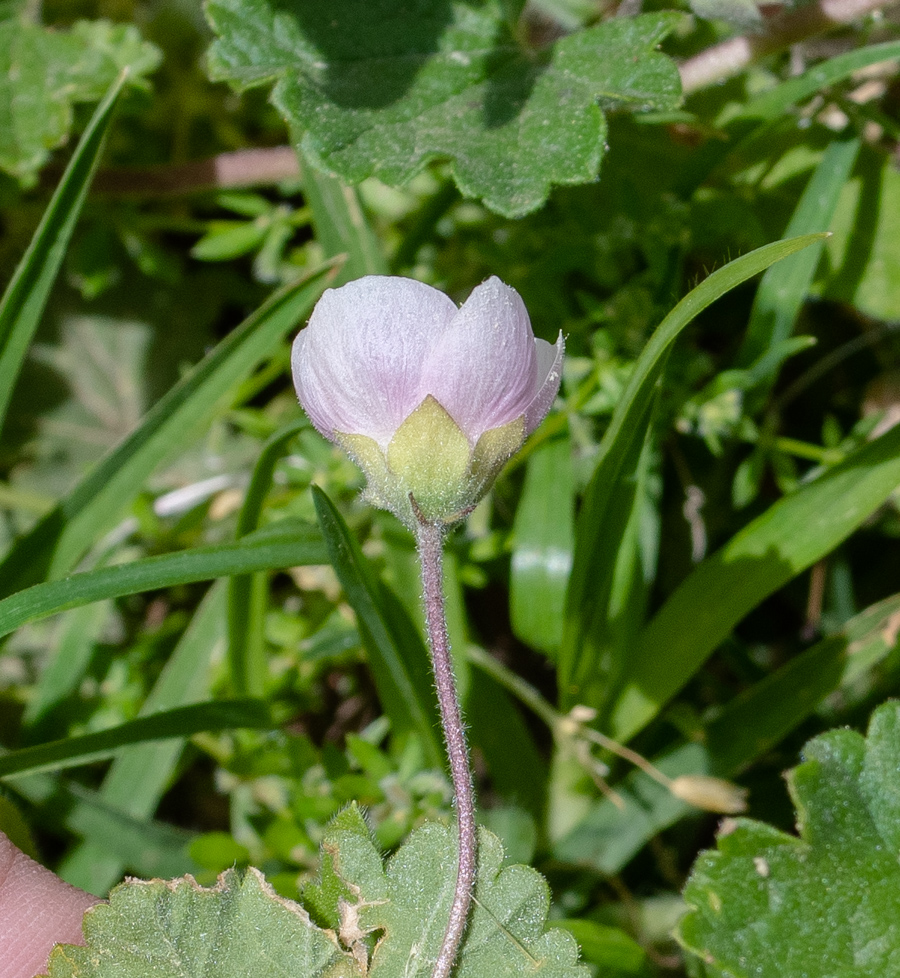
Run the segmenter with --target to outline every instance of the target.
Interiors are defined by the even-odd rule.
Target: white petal
[[[541,339],[535,339],[537,362],[538,389],[526,412],[525,424],[526,436],[537,428],[549,411],[559,389],[561,380],[562,364],[564,353],[564,340],[561,331],[557,343],[552,345]]]
[[[445,294],[420,282],[400,277],[368,276],[322,294],[306,328],[296,337],[292,352],[292,366],[298,397],[316,427],[328,438],[336,432],[366,435],[385,447],[396,429],[423,399],[419,392],[422,367],[430,350],[447,329],[458,309]]]
[[[432,394],[462,429],[473,445],[484,431],[501,426],[523,415],[535,395],[537,367],[533,333],[525,306],[517,292],[496,278],[491,278],[473,291],[429,355],[422,374],[422,395]]]

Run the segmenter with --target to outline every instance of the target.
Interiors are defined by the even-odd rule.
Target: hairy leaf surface
[[[358,973],[332,933],[316,927],[301,906],[278,896],[257,870],[251,869],[242,878],[234,871],[224,872],[215,888],[202,888],[190,877],[169,881],[128,881],[112,891],[109,904],[99,904],[85,914],[84,929],[86,946],[58,945],[50,956],[48,978],[185,978],[202,975],[212,978],[242,978],[258,974],[273,978],[351,978]]]
[[[373,932],[378,938],[371,958],[370,978],[429,978],[446,928],[456,877],[456,832],[438,823],[426,823],[384,865],[361,818],[346,811],[325,839],[334,876],[326,879],[334,893],[339,879],[354,898],[340,900],[341,936],[345,944],[361,943]],[[498,838],[484,829],[479,836],[478,879],[466,937],[455,972],[458,978],[510,978],[526,973],[548,978],[587,978],[587,969],[577,961],[577,946],[571,934],[557,929],[545,931],[550,891],[540,873],[522,865],[503,867],[503,848]]]
[[[749,978],[772,978],[802,974],[810,978],[863,978],[896,973],[900,964],[900,866],[896,857],[900,840],[900,777],[896,761],[900,754],[900,704],[891,701],[873,715],[867,739],[849,729],[834,730],[812,740],[804,750],[804,762],[789,774],[789,786],[798,814],[799,839],[754,820],[740,819],[734,830],[720,836],[717,851],[700,855],[684,895],[691,909],[679,928],[682,943],[725,974]]]
[[[670,14],[614,19],[537,48],[512,35],[502,2],[417,2],[401,4],[388,0],[211,0],[206,11],[219,40],[210,48],[209,61],[212,76],[243,88],[275,80],[272,101],[289,122],[298,151],[319,167],[354,183],[373,175],[390,184],[403,184],[434,159],[448,159],[459,188],[505,216],[519,216],[540,207],[553,184],[585,183],[595,179],[604,151],[606,123],[601,106],[636,110],[670,108],[680,100],[680,85],[674,63],[654,50],[678,20]]]
[[[261,974],[271,978],[424,978],[430,976],[443,937],[456,877],[456,832],[436,822],[426,823],[385,863],[359,810],[353,805],[336,816],[325,838],[321,880],[304,888],[303,899],[323,928],[317,925],[302,906],[278,896],[257,870],[224,872],[214,888],[201,888],[190,876],[170,881],[129,881],[113,889],[109,902],[90,909],[84,920],[85,946],[59,945],[50,956],[48,978],[230,978]],[[513,978],[527,972],[544,978],[588,978],[572,934],[558,929],[546,930],[549,890],[541,874],[526,866],[503,866],[503,846],[494,834],[481,830],[475,903],[455,973],[460,978]]]

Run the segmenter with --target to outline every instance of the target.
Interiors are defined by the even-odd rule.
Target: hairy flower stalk
[[[415,534],[421,566],[429,645],[456,802],[458,833],[458,870],[448,923],[431,978],[449,978],[462,942],[476,879],[477,849],[474,794],[465,733],[452,670],[442,587],[443,538],[447,529],[465,517],[489,489],[503,465],[545,417],[559,388],[563,347],[561,335],[555,346],[534,337],[525,307],[517,293],[494,277],[475,289],[461,308],[436,289],[405,278],[369,276],[323,294],[308,324],[295,341],[292,354],[294,380],[300,401],[318,431],[347,451],[367,476],[365,495],[372,503],[395,513]]]
[[[447,978],[451,971],[463,936],[476,878],[477,858],[477,839],[474,795],[467,744],[456,688],[450,653],[444,604],[442,566],[444,526],[421,518],[416,535],[421,568],[426,619],[434,675],[456,803],[458,838],[458,867],[453,899],[442,945],[432,973],[432,978]]]

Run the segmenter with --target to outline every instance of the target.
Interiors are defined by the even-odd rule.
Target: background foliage
[[[336,895],[347,882],[392,894],[372,928],[395,934],[375,959],[387,974],[418,940],[401,877],[444,846],[452,809],[427,664],[411,538],[397,522],[357,501],[360,474],[304,421],[288,379],[289,341],[325,286],[367,273],[404,273],[462,298],[491,273],[520,290],[539,336],[567,335],[564,385],[555,410],[447,548],[450,630],[476,764],[477,785],[486,844],[490,873],[534,895],[521,941],[541,941],[560,976],[578,973],[567,929],[597,975],[776,974],[783,935],[802,933],[826,957],[803,962],[808,974],[857,973],[830,952],[814,921],[847,921],[854,894],[837,890],[825,910],[817,895],[896,834],[896,706],[880,706],[898,690],[900,418],[898,96],[900,20],[894,3],[848,4],[824,24],[817,3],[444,0],[210,0],[204,11],[187,0],[8,0],[0,4],[0,255],[7,282],[0,324],[0,827],[71,882],[103,896],[124,876],[194,876],[206,887],[227,867],[259,866],[280,896],[301,900],[317,926],[338,929]],[[834,954],[855,939],[880,962],[900,953],[897,930],[863,907]],[[322,966],[350,974],[373,947],[368,933],[323,946]],[[521,969],[484,926],[484,959],[471,974]],[[747,790],[748,816],[710,852],[721,812],[740,806],[736,787]],[[253,900],[266,889],[249,873],[228,899]],[[802,837],[781,774],[813,737],[790,781]],[[772,918],[764,904],[777,889],[790,909]],[[820,813],[857,811],[852,832]],[[358,852],[357,877],[335,857]]]

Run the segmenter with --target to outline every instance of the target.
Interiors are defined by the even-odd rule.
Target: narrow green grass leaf
[[[236,695],[262,695],[265,673],[265,664],[262,620],[265,606],[265,575],[260,572],[254,575],[237,575],[230,578],[228,585],[228,660],[230,667],[232,684]],[[308,427],[309,423],[305,419],[288,424],[270,437],[264,446],[255,464],[239,515],[236,536],[238,541],[258,528],[264,502],[272,482],[275,466],[296,434]]]
[[[708,180],[718,167],[742,166],[745,159],[757,157],[757,149],[768,159],[770,149],[766,144],[775,129],[782,125],[796,126],[797,122],[790,110],[808,99],[820,96],[825,89],[846,79],[859,70],[878,63],[900,57],[900,41],[891,41],[849,51],[814,66],[799,76],[781,83],[747,102],[723,127],[728,139],[710,141],[698,150],[678,181],[678,192],[688,197]]]
[[[529,461],[521,499],[516,511],[510,574],[510,607],[512,627],[517,637],[532,647],[555,656],[562,638],[565,595],[571,568],[574,539],[574,483],[570,440],[566,437],[549,442],[535,451]]]
[[[471,684],[469,699],[466,705],[466,721],[469,726],[472,745],[479,751],[489,772],[493,792],[506,802],[524,808],[540,823],[546,805],[547,767],[533,736],[523,719],[516,704],[504,688],[489,675],[481,672]]]
[[[24,725],[29,728],[27,738],[29,742],[41,738],[38,732],[42,725],[42,721],[52,714],[81,683],[90,665],[99,635],[110,615],[110,605],[105,602],[96,602],[73,610],[63,623],[52,657],[41,672],[32,695],[27,704],[23,718]]]
[[[62,580],[36,585],[0,601],[0,636],[10,633],[25,623],[95,601],[233,575],[306,564],[328,563],[328,553],[316,528],[303,521],[285,520],[238,542],[201,547],[73,575]]]
[[[142,707],[140,716],[148,716],[197,702],[208,696],[210,659],[224,641],[225,589],[220,581],[210,589],[172,653]],[[114,809],[138,819],[148,819],[154,814],[164,793],[168,788],[186,742],[184,736],[123,747],[116,755],[97,794],[100,800]],[[118,853],[111,851],[102,836],[99,840],[88,838],[65,857],[58,870],[59,874],[70,883],[92,893],[105,895],[113,884],[120,880],[127,866]],[[186,860],[169,875],[190,872],[189,860]]]
[[[30,826],[19,807],[5,794],[0,794],[0,832],[6,835],[10,842],[35,861],[39,861],[40,857]]]
[[[763,93],[747,103],[736,118],[743,119],[772,120],[780,118],[787,110],[808,98],[819,94],[825,89],[847,78],[857,71],[874,64],[889,60],[900,58],[900,41],[889,41],[846,52],[814,66],[796,78],[792,78]]]
[[[369,656],[372,673],[385,712],[391,720],[394,733],[402,737],[411,734],[420,738],[425,748],[429,763],[442,766],[444,761],[441,745],[436,733],[437,719],[428,654],[423,642],[400,601],[375,579],[357,543],[337,510],[322,490],[313,485],[312,490],[319,521],[332,564],[348,600],[356,615],[359,629]]]
[[[836,547],[866,520],[900,485],[900,428],[894,428],[859,450],[814,481],[781,500],[738,533],[726,545],[699,565],[669,598],[639,636],[632,658],[630,674],[613,711],[610,732],[615,739],[625,741],[644,727],[701,666],[734,626],[766,597]]]
[[[669,776],[705,774],[732,779],[799,727],[829,694],[853,682],[861,672],[884,660],[897,644],[891,627],[900,611],[900,595],[895,595],[868,608],[846,623],[840,632],[821,641],[725,705],[705,729],[703,743],[680,745],[651,760],[655,766]],[[634,771],[614,787],[625,806],[621,808],[605,797],[591,806],[585,817],[554,844],[554,855],[566,863],[588,866],[610,876],[619,872],[655,835],[695,810],[640,771]]]
[[[106,852],[116,856],[131,872],[147,878],[169,878],[187,872],[196,872],[200,869],[189,856],[188,849],[197,834],[149,819],[137,819],[104,803],[93,791],[57,775],[34,774],[21,776],[6,782],[7,789],[29,802],[33,821],[59,832],[70,832],[103,845]],[[95,895],[105,896],[105,891]]]
[[[732,700],[705,727],[705,737],[713,773],[723,777],[733,777],[779,743],[837,689],[845,690],[864,672],[884,660],[897,644],[895,626],[900,610],[900,595],[894,595],[871,606],[848,621],[840,631],[823,639]]]
[[[615,786],[617,803],[606,797],[591,805],[582,819],[553,844],[553,857],[565,864],[591,868],[609,876],[615,875],[658,833],[690,812],[697,812],[655,780],[640,771],[633,772]],[[708,774],[708,759],[701,744],[686,744],[651,760],[654,766],[665,775],[673,779],[682,775]]]
[[[105,142],[105,137],[117,100],[127,76],[123,72],[97,107],[83,134],[27,250],[19,264],[0,302],[0,432],[18,375],[40,320],[86,197]]]
[[[327,257],[346,255],[346,260],[336,280],[336,285],[367,275],[386,275],[389,271],[380,242],[369,225],[358,189],[347,186],[335,177],[329,176],[305,161],[302,166],[303,188],[305,197],[311,209],[316,239],[322,246]]]
[[[560,655],[561,688],[564,696],[579,668],[582,651],[592,655],[590,636],[593,622],[603,605],[603,596],[610,593],[618,548],[603,538],[611,532],[609,517],[615,499],[627,482],[634,479],[643,443],[651,420],[656,388],[669,352],[681,331],[704,309],[728,291],[782,259],[820,240],[823,235],[809,235],[763,246],[717,270],[679,302],[659,326],[638,359],[599,448],[597,464],[587,489],[576,525],[574,558],[566,605],[566,618]]]
[[[141,718],[101,731],[68,738],[0,754],[0,778],[59,770],[109,758],[126,745],[171,738],[183,738],[197,733],[237,728],[269,729],[273,723],[267,704],[259,700],[244,699],[228,701],[216,701],[177,708]]]
[[[596,540],[597,551],[592,559],[596,576],[590,599],[592,608],[581,643],[572,655],[568,646],[560,657],[558,685],[561,708],[568,709],[577,704],[591,706],[603,719],[627,666],[634,640],[645,621],[647,603],[655,572],[658,549],[658,515],[648,492],[648,470],[653,451],[649,421],[654,411],[652,407],[647,417],[648,429],[643,442],[634,439],[620,469],[620,477],[610,493],[604,521]]]
[[[806,299],[824,247],[824,240],[771,267],[764,274],[756,294],[748,328],[738,356],[738,365],[747,366],[789,338],[800,310]],[[859,139],[840,139],[830,144],[809,181],[785,231],[787,237],[828,230],[836,209],[841,192],[848,179],[859,151]]]
[[[274,350],[288,332],[303,320],[328,282],[334,262],[315,270],[309,277],[278,292],[203,359],[150,410],[140,426],[92,470],[72,492],[15,544],[0,565],[0,595],[6,595],[39,581],[64,575],[98,536],[112,527],[158,464],[183,449],[212,416],[223,397]]]

